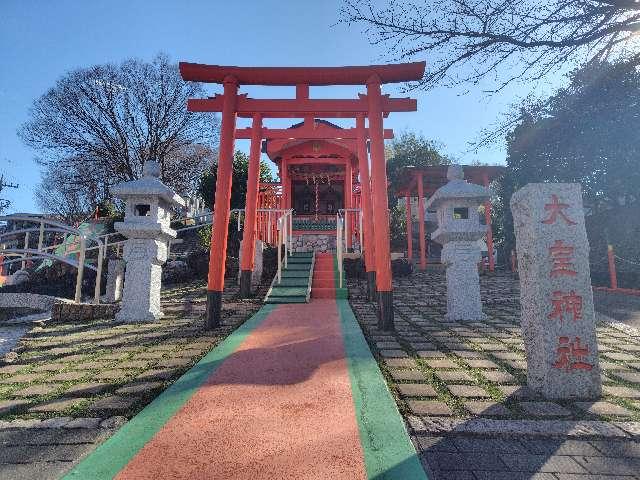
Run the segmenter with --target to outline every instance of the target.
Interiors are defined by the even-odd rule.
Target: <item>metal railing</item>
[[[275,236],[276,238],[279,227],[279,223],[282,216],[287,217],[287,225],[286,229],[287,233],[285,240],[288,244],[288,249],[291,250],[293,246],[292,232],[293,230],[293,209],[257,209],[258,218],[258,225],[257,229],[259,238],[269,245],[273,245]]]
[[[96,271],[96,279],[94,293],[94,303],[98,304],[100,300],[102,266],[109,247],[116,248],[116,257],[121,257],[122,247],[128,239],[110,240],[114,237],[123,237],[120,232],[112,232],[100,235],[88,235],[80,230],[56,221],[40,217],[9,215],[0,217],[0,222],[19,222],[35,224],[39,226],[8,231],[0,235],[0,257],[10,257],[10,259],[3,258],[0,262],[0,266],[20,262],[22,269],[26,268],[27,262],[31,260],[50,260],[64,263],[77,268],[74,302],[80,303],[81,299],[82,282],[85,268]],[[278,283],[281,283],[281,269],[284,262],[284,268],[288,267],[288,257],[293,248],[292,228],[293,224],[293,209],[258,209],[259,213],[268,215],[269,222],[274,222],[276,232],[278,252]],[[177,233],[212,226],[213,216],[211,211],[191,217],[186,217],[172,220],[172,223],[194,220],[199,223],[175,229]],[[66,250],[61,255],[54,252],[66,244],[70,235],[77,237],[79,244],[78,249]],[[237,230],[242,231],[245,209],[232,209],[229,213],[237,213]],[[97,249],[97,261],[95,266],[86,263],[86,254]],[[38,245],[36,249],[30,248],[31,234],[38,233]],[[15,243],[24,234],[23,247],[7,247],[5,243]],[[54,244],[45,246],[45,235],[52,237]],[[272,230],[268,228],[269,236],[267,243],[273,244]],[[282,256],[282,248],[283,244],[285,249],[284,260]],[[169,257],[171,242],[169,242],[167,255]],[[77,260],[72,257],[77,254]]]
[[[284,262],[284,268],[287,268],[288,264],[288,258],[292,249],[292,238],[291,234],[292,228],[292,209],[285,210],[280,210],[281,212],[277,220],[277,283],[281,284],[281,276],[282,266]],[[282,258],[282,247],[284,244],[284,261]]]
[[[100,287],[102,268],[105,252],[104,242],[97,236],[88,235],[78,229],[53,220],[40,217],[13,215],[0,216],[0,221],[7,222],[15,222],[36,224],[38,227],[16,229],[0,234],[0,257],[18,257],[13,259],[2,261],[2,265],[21,262],[21,269],[25,268],[28,261],[33,260],[54,260],[70,265],[77,269],[74,299],[76,303],[80,303],[84,268],[96,271],[96,278],[94,292],[94,303],[98,304],[100,300]],[[63,256],[55,253],[58,248],[65,245],[69,234],[78,238],[79,246],[77,250],[65,251]],[[87,251],[98,249],[96,266],[85,263]],[[62,243],[44,247],[46,233],[55,240],[57,236],[62,235],[63,239]],[[19,236],[24,234],[23,248],[7,248],[5,243],[19,241]],[[38,232],[38,240],[37,249],[30,248],[30,234]],[[96,246],[87,248],[87,243],[95,242]],[[78,254],[77,260],[71,259],[71,254]]]
[[[360,252],[362,252],[363,240],[363,219],[362,210],[358,208],[352,208],[348,209],[339,209],[336,215],[336,251],[339,274],[339,285],[342,289],[343,279],[343,268],[344,250],[352,243],[346,239],[352,240],[352,230],[357,223],[358,227],[358,236]]]

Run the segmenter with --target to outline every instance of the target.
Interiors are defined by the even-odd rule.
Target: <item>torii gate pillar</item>
[[[213,220],[210,248],[209,267],[207,290],[207,317],[206,322],[207,328],[215,328],[221,323],[222,294],[224,286],[230,205],[233,165],[233,160],[238,84],[237,80],[232,76],[228,76],[223,80],[224,90],[224,97],[222,114],[216,189],[214,202],[215,214]]]
[[[247,181],[245,209],[245,222],[242,246],[240,271],[240,296],[247,299],[251,294],[252,273],[254,268],[257,216],[258,195],[260,176],[260,165],[262,118],[261,114],[258,113],[254,115],[252,123],[252,133]]]
[[[375,220],[375,234],[376,278],[379,308],[378,327],[382,331],[394,330],[393,296],[390,255],[390,237],[386,166],[384,153],[382,101],[380,79],[375,75],[367,79],[367,92],[369,112],[369,127],[371,143],[371,170],[373,194],[373,208]]]

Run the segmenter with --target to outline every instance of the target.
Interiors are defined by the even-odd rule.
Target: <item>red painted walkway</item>
[[[311,297],[313,298],[336,299],[335,281],[334,260],[333,254],[323,253],[316,253],[312,283]]]
[[[279,305],[222,364],[164,427],[142,448],[115,478],[121,479],[281,479],[367,479],[337,307],[335,300],[313,300],[309,305]]]

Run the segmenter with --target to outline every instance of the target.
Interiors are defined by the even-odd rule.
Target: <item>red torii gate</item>
[[[229,219],[233,152],[235,138],[251,138],[245,217],[245,236],[243,242],[241,273],[241,284],[250,281],[254,255],[260,151],[264,133],[262,124],[263,118],[305,118],[305,126],[294,134],[293,138],[308,138],[312,133],[313,118],[356,118],[355,134],[361,175],[365,246],[365,262],[369,280],[375,279],[379,305],[379,328],[386,330],[393,329],[393,301],[389,243],[389,220],[384,143],[383,117],[391,112],[414,111],[418,108],[416,100],[407,98],[392,98],[381,93],[381,84],[418,80],[423,77],[425,62],[385,65],[338,67],[244,67],[208,65],[180,62],[180,70],[183,80],[223,84],[224,93],[207,99],[189,99],[188,111],[222,113],[217,179],[209,265],[207,305],[207,324],[211,329],[220,323],[227,243],[227,228]],[[356,99],[309,99],[309,86],[365,85],[368,93]],[[296,86],[296,99],[253,99],[237,92],[240,85]],[[236,130],[236,116],[252,118],[252,128]],[[366,143],[370,137],[371,175],[370,180]],[[290,139],[292,131],[288,130],[268,132],[276,138],[286,133]],[[365,116],[370,124],[365,129]]]

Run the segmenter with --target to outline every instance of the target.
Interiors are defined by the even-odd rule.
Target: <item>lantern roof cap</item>
[[[491,195],[491,190],[487,187],[467,182],[464,178],[464,171],[462,165],[449,165],[447,172],[447,179],[450,181],[434,192],[427,202],[427,208],[437,208],[446,202],[458,200],[473,201],[477,201],[479,204],[490,199]]]
[[[185,201],[180,196],[169,187],[160,181],[160,166],[158,162],[151,160],[144,163],[143,172],[143,177],[135,180],[120,183],[110,188],[112,194],[123,199],[136,196],[155,196],[159,197],[173,205],[180,206],[185,206]]]

